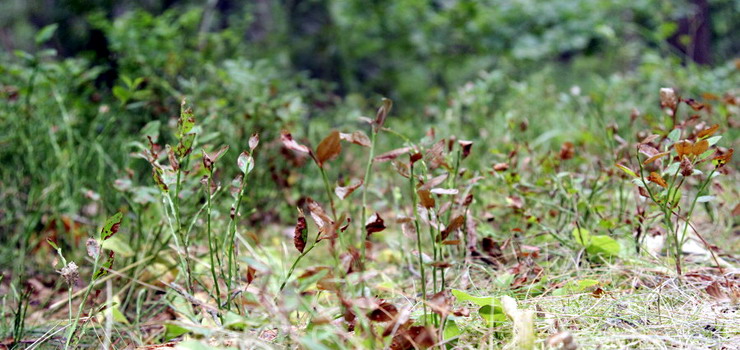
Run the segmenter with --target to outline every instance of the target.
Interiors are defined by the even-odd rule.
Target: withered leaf
[[[311,198],[307,198],[306,202],[311,216],[314,221],[322,234],[322,238],[335,238],[335,229],[334,221],[325,211],[320,204],[315,201]]]
[[[575,154],[574,145],[572,142],[564,142],[561,147],[559,154],[559,158],[562,160],[567,160],[573,158]]]
[[[432,178],[421,186],[421,189],[428,190],[429,190],[438,186],[444,182],[447,179],[448,175],[446,173]]]
[[[441,165],[449,169],[449,165],[446,163],[444,155],[446,140],[441,138],[441,140],[432,145],[425,153],[425,158],[428,164],[430,170],[438,169]]]
[[[323,139],[317,147],[316,152],[316,158],[319,166],[323,166],[324,163],[337,157],[341,153],[341,149],[340,136],[338,131],[334,130],[327,137]]]
[[[461,140],[459,141],[458,141],[462,149],[462,159],[466,159],[470,154],[472,148],[473,142],[471,141]]]
[[[361,131],[356,131],[352,133],[340,133],[340,139],[349,142],[365,147],[371,147],[371,141],[365,133]]]
[[[377,212],[371,216],[368,220],[365,226],[368,238],[372,233],[384,231],[387,227],[384,225],[384,221]]]
[[[383,162],[387,161],[392,160],[402,155],[411,151],[411,147],[403,147],[386,152],[375,157],[374,160],[376,162]]]
[[[429,191],[432,193],[442,195],[455,195],[459,193],[460,192],[456,189],[448,189],[438,188],[434,188]]]
[[[713,158],[714,159],[712,160],[717,162],[717,167],[719,168],[730,162],[732,158],[734,153],[734,149],[729,149],[729,150],[722,154],[718,155]]]
[[[335,188],[335,193],[340,199],[344,199],[352,193],[361,186],[363,185],[363,180],[356,180],[358,181],[354,181],[347,186],[345,187],[341,187],[339,186]]]
[[[387,302],[382,302],[377,308],[369,312],[367,316],[371,321],[376,322],[386,322],[390,321],[394,319],[398,313],[398,309],[392,304]]]
[[[638,147],[638,151],[643,154],[649,157],[652,157],[659,154],[660,152],[659,150],[652,146],[647,144],[639,144]]]
[[[705,138],[712,135],[719,129],[719,125],[717,124],[712,125],[712,126],[697,133],[697,138],[700,139]]]
[[[494,171],[501,172],[505,171],[509,169],[509,164],[507,163],[496,163],[493,167]]]
[[[683,103],[684,102],[692,108],[693,110],[698,111],[704,108],[706,106],[705,105],[691,98],[686,98],[688,99],[682,99]]]
[[[439,314],[443,318],[449,314],[452,307],[453,301],[452,296],[448,290],[443,290],[428,297],[427,300],[428,303],[433,312]]]
[[[646,144],[650,143],[660,137],[660,135],[656,134],[652,134],[645,137],[641,142],[640,140],[640,144]]]
[[[297,221],[294,232],[294,245],[297,250],[302,254],[306,246],[307,238],[308,234],[307,227],[307,223],[303,212],[299,207],[298,209],[299,215]]]
[[[417,193],[419,197],[421,205],[425,208],[429,209],[435,207],[436,202],[435,201],[434,197],[432,197],[429,190],[421,189],[417,191]]]
[[[258,145],[259,143],[259,135],[260,134],[256,133],[252,135],[251,136],[248,142],[248,145],[250,149],[250,151],[254,151]]]
[[[291,134],[285,130],[281,130],[281,141],[285,147],[291,150],[304,153],[310,153],[310,149],[307,146],[300,144],[294,140]]]
[[[661,152],[651,156],[643,162],[643,165],[649,164],[665,156],[670,154],[670,152]]]
[[[451,220],[449,224],[445,228],[445,229],[440,232],[440,236],[437,239],[438,242],[444,241],[451,233],[459,229],[463,225],[465,221],[465,217],[462,215],[458,215]]]
[[[667,188],[667,184],[660,174],[656,172],[651,172],[648,177],[647,180],[656,184],[664,188]]]
[[[695,156],[698,156],[708,150],[709,146],[709,144],[707,140],[702,140],[697,142],[692,146],[691,150],[691,154]]]
[[[685,155],[690,155],[692,150],[693,146],[691,142],[686,140],[681,140],[683,141],[675,142],[674,147],[677,152],[679,158],[681,158]]]
[[[374,129],[376,133],[381,127],[382,128],[389,113],[392,108],[393,104],[392,100],[383,97],[381,106],[378,110],[376,114],[376,118],[374,124]]]

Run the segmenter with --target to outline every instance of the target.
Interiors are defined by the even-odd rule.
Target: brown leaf
[[[425,208],[429,209],[435,207],[436,202],[433,196],[431,196],[430,191],[425,189],[421,189],[417,191],[417,193],[419,197],[421,205]]]
[[[656,184],[664,188],[667,188],[667,184],[660,174],[656,172],[651,172],[648,177],[647,180]]]
[[[429,190],[441,184],[447,179],[448,175],[449,174],[443,174],[438,176],[437,176],[429,180],[420,187],[420,188],[425,190]]]
[[[660,154],[660,151],[654,147],[650,145],[646,144],[639,144],[638,147],[638,151],[643,154],[649,157],[652,157],[657,155]]]
[[[498,172],[502,172],[508,170],[509,168],[509,164],[507,163],[498,163],[493,166],[494,171]]]
[[[719,129],[719,125],[718,124],[714,124],[714,125],[697,133],[697,139],[700,139],[705,138],[712,135]]]
[[[312,218],[318,227],[322,238],[330,238],[330,239],[335,237],[335,229],[334,221],[325,211],[321,206],[321,205],[309,197],[306,201],[309,212]]]
[[[651,134],[644,138],[640,143],[641,144],[646,144],[650,143],[660,137],[660,135],[656,134]]]
[[[377,212],[369,218],[365,226],[368,238],[372,233],[384,231],[387,227],[384,225],[384,221]]]
[[[661,152],[650,157],[643,162],[643,165],[646,165],[651,163],[665,156],[670,154],[670,152]]]
[[[254,149],[258,146],[259,142],[259,135],[258,133],[254,133],[250,138],[248,142],[248,145],[250,149],[250,151],[254,151]]]
[[[691,150],[691,154],[695,156],[698,156],[708,150],[709,146],[709,144],[707,140],[702,140],[697,142],[692,146]]]
[[[417,152],[410,155],[409,159],[409,163],[412,164],[413,164],[422,159],[422,154]]]
[[[376,113],[375,125],[375,129],[376,133],[380,128],[382,128],[384,124],[388,114],[392,108],[393,104],[392,100],[383,97],[382,102],[383,103]]]
[[[247,277],[246,275],[248,285],[252,283],[252,282],[255,278],[256,274],[256,270],[252,267],[248,265],[247,266]]]
[[[693,110],[698,111],[704,108],[706,106],[705,105],[691,98],[686,98],[688,99],[682,99],[683,103],[684,102],[692,108]]]
[[[445,229],[440,232],[440,236],[437,239],[438,242],[444,241],[451,233],[459,229],[463,225],[465,221],[465,217],[462,215],[458,215],[452,219]]]
[[[661,108],[668,108],[672,110],[676,110],[679,100],[679,99],[675,92],[673,88],[661,88],[659,92]]]
[[[321,141],[317,148],[316,153],[316,158],[319,166],[321,167],[327,161],[335,159],[341,152],[341,146],[339,132],[334,130],[325,138]]]
[[[452,307],[453,301],[452,296],[448,290],[444,290],[428,297],[427,301],[430,307],[433,312],[439,314],[443,319],[449,314]]]
[[[459,193],[460,192],[456,189],[448,189],[438,188],[434,188],[429,191],[434,194],[445,195],[455,195]]]
[[[425,158],[428,164],[430,170],[438,169],[441,165],[449,169],[449,165],[446,163],[444,155],[445,146],[446,142],[444,138],[433,145],[427,150],[425,154]]]
[[[375,162],[383,162],[391,160],[411,151],[411,147],[402,147],[404,148],[400,148],[392,150],[377,156],[374,159]]]
[[[717,161],[717,168],[722,167],[726,164],[730,162],[732,158],[734,153],[734,149],[731,148],[726,152],[713,158],[714,161]]]
[[[471,141],[461,140],[459,141],[458,141],[462,149],[462,159],[466,159],[470,154],[472,148],[473,142]]]
[[[307,223],[303,212],[300,208],[298,209],[299,215],[294,231],[294,245],[297,250],[302,254],[305,248],[308,233],[307,230]]]
[[[691,176],[693,173],[694,167],[691,161],[685,156],[683,156],[681,160],[680,166],[681,168],[681,174],[686,177],[687,176]]]
[[[574,144],[571,142],[564,142],[561,147],[559,154],[559,158],[562,160],[566,160],[571,159],[574,157],[575,153],[574,148]]]
[[[693,146],[691,142],[686,140],[675,142],[674,147],[677,152],[679,158],[681,158],[685,155],[690,155],[692,150]]]
[[[291,150],[303,153],[311,153],[310,149],[307,146],[300,144],[294,140],[291,134],[285,130],[281,130],[281,141],[285,147]]]
[[[397,308],[393,304],[386,302],[382,302],[377,308],[369,312],[367,316],[371,321],[376,322],[386,322],[390,321],[394,319],[398,313]]]
[[[349,142],[365,147],[371,147],[371,141],[365,133],[361,131],[356,131],[350,134],[348,133],[340,133],[340,139]]]
[[[457,239],[453,240],[448,240],[442,241],[442,244],[445,245],[459,245],[463,242],[461,240]]]
[[[343,200],[361,186],[363,185],[363,180],[358,180],[353,182],[349,185],[345,187],[336,187],[334,192],[339,198]]]

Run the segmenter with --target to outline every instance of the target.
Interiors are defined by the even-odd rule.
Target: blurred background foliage
[[[648,120],[659,111],[656,94],[660,86],[675,86],[691,97],[706,92],[721,95],[738,86],[737,65],[733,60],[740,48],[740,2],[735,0],[697,1],[640,0],[630,1],[598,0],[437,0],[258,0],[247,2],[228,0],[186,1],[164,0],[121,1],[101,0],[3,0],[0,5],[0,161],[2,165],[0,193],[0,231],[22,234],[1,235],[0,245],[31,247],[44,239],[30,234],[55,223],[54,217],[64,215],[87,223],[124,205],[144,209],[156,198],[147,162],[131,155],[148,146],[142,133],[167,144],[182,97],[192,101],[201,131],[197,146],[211,149],[224,143],[233,147],[225,159],[231,165],[251,133],[259,132],[267,145],[259,156],[249,207],[265,208],[255,220],[278,219],[283,209],[292,214],[291,203],[307,188],[321,187],[314,168],[281,161],[280,146],[269,147],[281,128],[288,128],[299,138],[317,143],[330,128],[365,128],[356,117],[372,114],[380,95],[396,100],[392,128],[411,137],[421,137],[430,127],[476,141],[483,153],[494,157],[473,160],[483,167],[510,151],[501,141],[521,142],[536,150],[556,150],[563,141],[589,142],[589,147],[614,147],[606,129],[627,140],[634,140],[629,117],[634,106],[647,106],[639,112]],[[383,150],[401,142],[383,135]],[[237,170],[229,166],[222,177],[225,183]],[[332,169],[341,178],[353,169]],[[14,258],[3,254],[4,264]],[[736,130],[726,136],[736,140]]]

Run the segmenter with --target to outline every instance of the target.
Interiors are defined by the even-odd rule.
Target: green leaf
[[[126,89],[120,86],[117,85],[113,87],[112,92],[115,97],[122,103],[124,104],[129,100],[131,96],[130,92]]]
[[[453,296],[455,296],[457,300],[470,302],[479,306],[501,305],[498,299],[494,297],[478,297],[470,295],[463,291],[455,289],[451,290]]]
[[[106,275],[107,275],[109,269],[111,269],[113,264],[114,258],[115,255],[113,251],[109,251],[109,252],[108,256],[106,260],[102,265],[95,273],[93,276],[93,281],[97,280],[102,277]]]
[[[180,159],[181,159],[188,155],[192,151],[192,147],[196,134],[194,133],[190,133],[184,135],[180,140],[178,144],[175,148],[175,155]]]
[[[495,327],[502,325],[507,319],[504,313],[502,308],[499,302],[499,306],[495,306],[487,305],[481,307],[478,311],[479,315],[489,324],[487,325]]]
[[[175,324],[165,323],[165,329],[164,340],[167,341],[180,336],[189,332],[189,330],[180,326]]]
[[[631,176],[636,178],[638,177],[636,173],[627,167],[623,165],[619,164],[615,164],[615,166],[623,171],[627,174]]]
[[[597,285],[600,283],[598,280],[590,279],[584,279],[576,282],[579,291],[582,291],[587,288],[592,286]]]
[[[710,147],[714,145],[719,142],[719,140],[723,137],[720,135],[716,135],[718,136],[714,136],[707,139],[708,143]]]
[[[252,156],[244,150],[239,156],[237,160],[237,164],[242,173],[245,175],[249,174],[252,170],[254,166],[254,160]]]
[[[58,24],[54,23],[55,24],[51,24],[44,27],[36,34],[35,39],[35,43],[38,45],[42,44],[50,40],[56,31],[58,27]]]
[[[668,139],[669,139],[674,142],[674,143],[678,141],[681,135],[681,130],[679,129],[673,129],[668,135]]]
[[[673,176],[678,170],[680,166],[680,162],[674,162],[671,164],[664,170],[663,171],[661,175],[668,175]]]
[[[450,318],[446,321],[445,326],[443,332],[443,339],[445,340],[449,340],[453,338],[459,337],[462,333],[462,332],[457,325],[454,320]]]
[[[101,231],[100,237],[103,242],[108,239],[117,233],[120,227],[123,217],[123,213],[119,212],[108,218],[106,222]]]
[[[178,122],[178,132],[177,137],[181,138],[185,136],[190,133],[193,128],[195,124],[195,119],[191,108],[186,107],[185,100],[183,100],[181,106],[181,111],[180,118]]]
[[[587,252],[591,254],[601,255],[606,257],[617,256],[621,249],[620,244],[615,240],[608,236],[604,235],[595,235],[591,237],[591,243],[587,248]]]
[[[591,242],[591,236],[589,231],[581,228],[577,227],[573,229],[572,234],[577,243],[585,247],[589,246]]]
[[[121,256],[126,258],[131,257],[135,255],[135,253],[128,243],[121,238],[121,236],[114,236],[102,242],[102,248],[113,251]]]

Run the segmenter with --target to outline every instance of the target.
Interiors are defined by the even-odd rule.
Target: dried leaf
[[[668,108],[672,110],[676,110],[679,100],[673,88],[661,88],[659,93],[660,99],[661,108]]]
[[[647,179],[649,181],[659,185],[660,186],[664,188],[667,188],[667,184],[660,174],[656,172],[651,172]]]
[[[438,169],[441,165],[449,169],[449,165],[446,163],[444,155],[446,140],[441,138],[441,140],[432,145],[425,153],[425,158],[428,164],[430,170]]]
[[[303,211],[299,208],[298,210],[299,214],[296,225],[294,231],[294,245],[297,250],[302,254],[306,246],[307,238],[308,235],[307,224]]]
[[[691,107],[694,111],[698,111],[704,108],[706,106],[705,105],[691,98],[687,98],[689,99],[682,99],[683,103],[684,102]]]
[[[325,211],[320,204],[315,201],[311,198],[307,198],[306,202],[311,216],[314,221],[319,228],[322,235],[322,239],[327,238],[333,239],[336,235],[336,228],[333,220]]]
[[[394,319],[398,313],[398,309],[392,304],[387,302],[382,302],[379,306],[367,314],[367,316],[371,321],[376,322],[386,322],[390,321]]]
[[[281,130],[281,141],[285,147],[291,150],[303,153],[311,153],[309,148],[307,146],[300,144],[294,140],[291,134],[285,130]]]
[[[509,164],[507,163],[496,163],[493,167],[494,171],[498,172],[502,172],[508,170],[509,168]]]
[[[431,193],[442,195],[455,195],[459,193],[460,192],[456,189],[447,189],[439,188],[435,188],[430,190]]]
[[[318,146],[316,152],[316,158],[319,166],[323,166],[323,164],[327,161],[335,159],[341,153],[341,149],[340,136],[338,131],[334,130],[325,138],[321,142]]]
[[[708,150],[709,146],[709,144],[707,140],[702,140],[697,142],[692,146],[691,150],[691,154],[695,156],[698,156]]]
[[[434,208],[436,203],[434,197],[432,197],[429,190],[421,189],[417,191],[417,193],[419,197],[421,205],[425,208],[430,209],[430,208]]]
[[[646,165],[651,163],[665,156],[670,154],[670,152],[661,152],[650,157],[643,162],[643,165]]]
[[[683,141],[675,142],[674,147],[677,152],[679,158],[681,158],[685,155],[690,155],[693,148],[693,146],[691,142],[686,140],[681,140]]]
[[[564,142],[561,147],[559,154],[559,158],[562,160],[566,160],[571,159],[574,157],[575,153],[574,148],[574,144],[571,142]]]
[[[642,143],[638,145],[638,149],[639,153],[641,153],[649,157],[652,157],[657,155],[660,154],[660,151],[654,147],[650,145]]]
[[[383,162],[387,161],[392,160],[402,155],[411,151],[411,147],[402,147],[404,148],[400,148],[392,150],[377,156],[374,159],[375,162]]]
[[[440,242],[444,240],[453,232],[459,229],[465,222],[465,217],[462,215],[458,215],[451,220],[449,224],[445,228],[445,229],[440,232],[440,236],[438,236],[437,241]]]
[[[350,134],[346,133],[340,133],[340,139],[349,142],[365,147],[371,147],[371,141],[365,133],[361,131],[356,131]]]
[[[365,226],[368,238],[372,233],[384,231],[387,227],[384,225],[384,221],[377,212],[369,218]]]
[[[719,168],[730,162],[732,158],[734,153],[734,149],[731,148],[726,152],[717,156],[715,156],[712,160],[717,162],[717,167]]]
[[[378,110],[376,114],[376,118],[374,122],[374,127],[375,133],[382,128],[389,113],[392,108],[393,104],[392,100],[383,97],[381,106]]]
[[[447,173],[440,175],[433,178],[423,184],[420,188],[426,190],[430,190],[438,186],[444,182],[447,179],[448,175]]]
[[[256,147],[258,146],[260,139],[259,140],[259,135],[258,133],[254,133],[250,138],[248,142],[248,145],[250,149],[250,152],[253,152]]]
[[[345,187],[336,187],[334,191],[337,196],[341,199],[343,200],[357,189],[363,185],[363,180],[356,180],[358,181],[354,181],[349,185]]]
[[[712,135],[719,129],[719,125],[718,124],[714,124],[714,125],[697,133],[697,137],[698,139],[702,139],[708,137]]]
[[[97,240],[93,239],[94,238],[89,238],[86,242],[87,255],[94,259],[97,258],[100,252],[100,246]]]
[[[680,163],[681,173],[684,176],[691,176],[693,173],[694,167],[691,161],[685,156],[683,156]]]
[[[458,141],[462,149],[462,159],[466,159],[470,154],[472,148],[473,142],[471,141],[461,140],[459,141]]]

